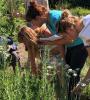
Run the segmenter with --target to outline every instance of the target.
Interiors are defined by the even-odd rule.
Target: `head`
[[[60,19],[68,18],[66,17],[72,16],[71,12],[69,11],[71,10],[65,9],[64,9],[62,14],[62,18]]]
[[[61,29],[60,33],[61,32],[69,35],[73,38],[71,39],[74,39],[78,36],[76,28],[76,25],[74,21],[76,21],[72,18],[68,17],[69,18],[66,18],[60,21],[58,25],[58,30]]]
[[[32,2],[34,1],[30,2],[30,6],[29,4],[28,9],[26,15],[26,21],[28,22],[34,20],[40,21],[38,20],[42,21],[45,21],[47,19],[45,15],[47,11],[47,9],[42,5],[36,3],[38,2]]]
[[[83,22],[81,18],[76,16],[71,16],[67,18],[70,19],[68,20],[72,22],[72,20],[75,25],[75,28],[78,34],[82,29],[83,25]]]
[[[75,27],[77,31],[77,33],[80,33],[81,29],[82,31],[83,26],[83,22],[81,18],[79,17],[74,16],[74,18],[73,16],[74,22],[76,26]]]
[[[56,25],[57,32],[61,32],[62,31],[60,23],[62,20],[68,18],[72,16],[71,12],[67,9],[64,9],[61,17],[60,21],[57,22]]]

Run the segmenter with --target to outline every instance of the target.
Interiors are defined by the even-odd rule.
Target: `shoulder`
[[[58,14],[62,13],[62,10],[49,10],[49,14]]]
[[[83,19],[87,19],[90,18],[90,14],[89,14],[85,16],[84,15]]]
[[[89,22],[90,24],[90,14],[88,15],[87,15],[82,18],[83,22],[83,24],[86,26]]]
[[[62,13],[62,11],[60,10],[50,10],[49,12],[49,16],[52,20],[52,18],[57,19],[59,19],[61,17]]]

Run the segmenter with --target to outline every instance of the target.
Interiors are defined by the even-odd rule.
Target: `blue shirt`
[[[53,34],[57,34],[56,29],[56,23],[60,20],[62,13],[62,11],[60,10],[50,10],[49,13],[49,28],[52,28],[50,29],[52,33]]]

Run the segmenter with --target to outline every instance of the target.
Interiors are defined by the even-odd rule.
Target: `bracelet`
[[[78,86],[85,87],[86,85],[86,83],[80,82],[76,85]]]

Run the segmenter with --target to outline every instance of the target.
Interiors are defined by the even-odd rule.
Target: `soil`
[[[25,66],[27,62],[28,54],[26,50],[25,51],[25,47],[23,43],[19,43],[21,44],[18,44],[18,50],[17,51],[20,59],[20,63],[21,67],[25,67]]]

